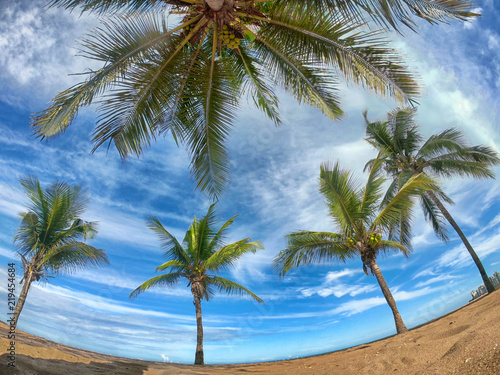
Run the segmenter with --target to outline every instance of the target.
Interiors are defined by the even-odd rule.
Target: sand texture
[[[4,349],[8,348],[7,325],[0,324],[0,346],[3,352],[0,358],[0,374],[72,375],[89,374],[119,375],[234,374],[288,374],[292,375],[313,374],[317,375],[328,374],[350,375],[367,374],[417,374],[421,375],[442,374],[500,375],[500,290],[490,295],[481,298],[443,317],[403,334],[340,351],[313,357],[284,361],[238,365],[197,366],[144,361],[115,357],[73,348],[22,332],[16,332],[16,369],[7,367],[7,355]]]

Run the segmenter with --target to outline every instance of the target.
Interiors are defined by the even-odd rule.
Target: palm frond
[[[417,26],[412,16],[415,16],[423,19],[431,23],[445,22],[449,19],[463,20],[470,20],[480,15],[471,12],[473,6],[472,2],[464,0],[358,0],[354,1],[348,0],[276,0],[274,7],[294,8],[296,12],[303,12],[313,10],[320,12],[335,12],[339,13],[346,18],[354,18],[360,22],[371,19],[378,25],[394,29],[401,33],[401,24],[413,31],[417,31]]]
[[[256,301],[260,303],[265,303],[262,299],[248,289],[235,282],[219,276],[210,276],[208,279],[209,283],[214,285],[218,288],[220,292],[224,292],[228,294],[243,295],[247,294],[251,297]]]
[[[272,26],[261,27],[258,34],[246,26],[244,30],[255,38],[253,46],[254,57],[266,70],[274,79],[279,84],[292,93],[299,103],[305,103],[322,111],[324,114],[333,119],[340,119],[343,113],[339,106],[339,99],[336,95],[337,87],[337,82],[327,70],[319,66],[307,65],[299,60],[300,56],[296,56],[293,48],[287,48],[281,42],[276,34],[273,34],[273,30]]]
[[[163,271],[171,267],[171,271],[178,273],[185,271],[191,266],[190,264],[186,264],[184,261],[175,259],[174,260],[170,260],[164,263],[156,268],[156,271]]]
[[[154,44],[154,52],[149,55],[147,59],[142,59],[127,69],[127,74],[122,81],[115,83],[115,88],[104,97],[99,108],[101,113],[93,137],[94,151],[107,141],[113,141],[122,158],[126,157],[131,153],[138,155],[156,139],[159,123],[164,117],[166,113],[171,111],[172,100],[176,95],[180,80],[180,76],[165,73],[177,66],[182,66],[186,63],[188,52],[183,48],[197,31],[206,24],[206,20],[199,20],[188,35],[176,34],[169,38],[163,35],[163,42]]]
[[[213,254],[215,249],[219,249],[225,246],[224,242],[229,226],[233,224],[234,220],[238,215],[235,215],[229,219],[218,229],[217,233],[215,233],[207,246],[208,251],[212,254]]]
[[[181,276],[180,273],[174,272],[173,273],[169,273],[154,277],[148,280],[135,289],[130,293],[129,298],[132,299],[136,298],[140,293],[144,292],[149,289],[156,287],[167,286],[171,286],[176,284],[179,280]]]
[[[281,46],[286,46],[303,64],[307,61],[316,61],[333,67],[344,76],[346,80],[367,88],[376,93],[383,96],[389,94],[401,102],[412,102],[419,93],[419,86],[415,77],[404,67],[399,53],[388,47],[388,41],[381,36],[381,32],[362,32],[364,24],[351,19],[342,18],[336,13],[315,13],[306,18],[301,15],[294,17],[285,11],[275,14],[271,14],[266,18],[249,16],[270,24],[260,30],[259,35],[266,40],[279,38]]]
[[[357,254],[357,250],[347,245],[345,240],[345,236],[338,234],[326,232],[299,231],[287,235],[287,248],[281,251],[273,261],[273,268],[283,277],[291,270],[302,265],[313,264],[335,260],[343,263],[348,258],[352,258]]]
[[[359,216],[360,198],[357,193],[360,185],[353,179],[348,171],[342,170],[338,161],[334,166],[327,162],[321,164],[320,177],[320,191],[326,199],[329,206],[330,212],[335,221],[340,227],[343,233],[351,233],[355,231]]]
[[[156,234],[160,241],[160,245],[165,251],[166,256],[173,260],[177,260],[182,262],[186,264],[191,264],[191,260],[189,256],[185,250],[175,237],[167,231],[160,221],[156,218],[151,216],[152,217],[147,218],[147,225],[149,229],[153,230]]]
[[[412,176],[404,185],[402,185],[396,195],[381,210],[377,216],[373,221],[373,226],[380,226],[389,230],[399,224],[401,217],[401,213],[406,213],[406,215],[410,215],[409,211],[412,207],[414,202],[412,198],[422,195],[425,191],[440,191],[439,187],[433,179],[424,173]]]
[[[197,224],[195,228],[194,235],[195,241],[194,248],[195,252],[194,255],[194,259],[198,262],[204,262],[211,256],[214,249],[209,247],[216,232],[214,231],[214,227],[217,221],[218,212],[216,209],[216,202],[209,207],[206,215],[199,220],[197,220]]]
[[[194,2],[190,0],[150,0],[146,1],[140,0],[52,0],[48,3],[48,7],[61,7],[72,11],[75,9],[80,8],[82,13],[85,12],[91,12],[99,14],[121,12],[149,12],[160,11],[164,9],[166,5],[179,6],[185,7],[190,5]]]
[[[380,246],[382,250],[386,252],[390,251],[395,252],[400,252],[407,257],[411,256],[411,251],[404,245],[401,242],[397,241],[385,240],[381,240],[380,242]]]
[[[235,262],[244,255],[248,253],[255,253],[259,249],[263,249],[263,246],[258,241],[254,242],[250,242],[250,238],[246,238],[223,247],[219,250],[211,255],[204,263],[205,269],[215,272],[223,271],[234,265]]]
[[[377,157],[373,162],[370,169],[367,181],[365,186],[361,192],[362,196],[361,204],[359,210],[362,217],[368,218],[374,216],[375,213],[378,207],[383,185],[385,183],[385,179],[382,177],[380,172],[384,162],[384,157],[382,153],[379,153]]]
[[[109,264],[108,258],[104,251],[102,250],[81,242],[70,242],[70,243],[52,248],[44,254],[43,260],[40,265],[54,274],[63,272],[70,273],[85,267],[92,266],[96,267]]]
[[[442,155],[446,153],[450,153],[459,152],[465,147],[465,141],[463,133],[459,129],[455,128],[451,128],[445,130],[438,134],[432,135],[421,147],[416,156],[417,158],[420,157],[428,159],[434,157],[438,155]]]
[[[241,66],[240,69],[244,70],[248,78],[245,81],[243,91],[249,90],[252,98],[256,107],[262,110],[276,125],[280,125],[281,121],[278,109],[279,101],[269,83],[266,82],[266,78],[262,74],[261,69],[254,65],[253,60],[247,52],[245,48],[239,48],[237,56],[239,62]]]
[[[441,212],[434,202],[424,193],[420,198],[420,200],[425,219],[432,225],[434,232],[438,238],[445,242],[448,241],[448,237],[447,233],[446,222]]]
[[[123,17],[103,22],[103,27],[95,29],[82,44],[82,52],[83,56],[99,61],[105,62],[105,66],[97,71],[88,73],[89,77],[84,81],[58,94],[49,108],[35,115],[32,120],[32,125],[35,129],[35,134],[41,137],[51,137],[64,131],[72,122],[80,107],[90,105],[94,100],[105,92],[111,89],[118,83],[122,82],[128,70],[136,63],[145,58],[152,58],[157,50],[170,40],[171,34],[177,31],[180,27],[167,31],[165,22],[159,22],[157,17],[144,15],[146,16],[130,18]]]
[[[204,53],[200,55],[193,68],[193,73],[198,77],[196,83],[191,86],[192,91],[189,97],[189,105],[184,111],[182,120],[190,126],[186,129],[185,139],[188,149],[191,155],[191,173],[197,183],[197,187],[213,197],[218,197],[227,185],[229,174],[228,156],[225,145],[225,141],[234,121],[237,110],[237,104],[240,94],[241,78],[237,74],[238,70],[234,59],[226,57],[216,58],[215,52],[217,47],[216,43],[207,43]],[[213,36],[214,42],[216,38],[216,32]]]

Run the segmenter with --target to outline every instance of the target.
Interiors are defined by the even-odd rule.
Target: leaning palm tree
[[[386,121],[376,122],[369,122],[365,111],[367,141],[387,156],[384,163],[386,172],[394,179],[388,190],[386,200],[390,198],[405,181],[412,176],[423,173],[436,177],[444,178],[453,177],[494,178],[492,166],[500,164],[500,160],[497,153],[491,148],[484,146],[469,146],[466,141],[462,132],[455,128],[447,129],[438,134],[432,136],[424,142],[414,118],[416,113],[416,109],[396,109],[389,113]],[[488,292],[493,292],[495,289],[475,251],[462,231],[443,203],[453,203],[442,191],[424,191],[420,198],[425,217],[431,223],[436,234],[443,240],[448,239],[444,224],[444,219],[449,222],[459,236],[471,256],[479,271]]]
[[[216,214],[212,204],[205,217],[199,220],[195,217],[185,236],[182,244],[172,235],[168,232],[157,218],[152,217],[148,218],[148,227],[155,232],[160,240],[168,261],[156,268],[157,271],[167,271],[167,273],[152,278],[142,284],[130,294],[130,298],[135,298],[141,293],[151,288],[159,286],[173,286],[182,278],[186,278],[194,299],[197,327],[197,343],[194,365],[204,365],[202,313],[201,306],[201,299],[209,300],[214,294],[215,289],[230,294],[248,294],[256,301],[262,303],[262,299],[246,288],[235,282],[214,274],[228,269],[242,256],[250,252],[254,253],[258,249],[263,247],[257,242],[250,242],[249,237],[230,244],[225,244],[224,240],[228,227],[233,223],[235,216],[230,219],[215,232]]]
[[[239,102],[243,93],[248,93],[257,107],[277,124],[281,123],[275,87],[283,87],[299,101],[317,108],[332,119],[342,117],[338,95],[338,75],[382,95],[390,95],[403,103],[411,103],[419,92],[418,82],[405,67],[399,53],[390,47],[383,31],[371,31],[364,26],[369,18],[381,25],[397,28],[399,23],[414,27],[412,15],[434,22],[450,18],[464,20],[477,16],[469,11],[471,4],[464,0],[396,0],[389,3],[385,0],[357,1],[331,0],[144,0],[51,0],[50,5],[117,16],[92,32],[82,44],[82,55],[104,64],[100,70],[88,72],[86,80],[58,94],[50,107],[33,118],[35,133],[42,138],[57,135],[67,128],[81,107],[98,102],[100,115],[93,135],[94,149],[113,142],[122,158],[132,154],[140,155],[157,137],[171,133],[175,141],[185,145],[191,156],[191,170],[198,187],[216,198],[227,184],[229,176],[229,161],[225,141],[238,114]]]
[[[342,170],[338,163],[333,166],[326,162],[321,166],[320,181],[320,191],[326,199],[330,213],[336,224],[339,231],[335,233],[328,232],[300,231],[287,235],[287,248],[279,253],[272,263],[282,277],[292,269],[307,264],[334,261],[344,262],[349,258],[361,257],[364,273],[375,275],[384,296],[393,313],[397,334],[408,331],[397,308],[396,303],[378,265],[376,260],[380,252],[399,252],[408,257],[412,248],[408,238],[404,237],[399,241],[388,239],[393,236],[393,230],[399,223],[401,216],[411,216],[412,196],[436,187],[432,180],[423,174],[414,176],[381,208],[382,189],[385,179],[380,176],[384,158],[379,157],[373,163],[365,186],[361,189],[348,171]]]
[[[22,220],[14,238],[14,242],[22,259],[24,271],[20,282],[23,286],[13,316],[14,325],[17,325],[18,319],[23,307],[30,287],[33,282],[48,278],[63,272],[71,272],[87,266],[100,266],[109,263],[105,252],[82,242],[93,237],[97,232],[96,223],[83,221],[80,217],[88,206],[88,197],[84,190],[78,186],[71,186],[63,182],[55,182],[43,190],[39,181],[36,177],[27,177],[20,180],[30,202],[27,212],[20,213]]]

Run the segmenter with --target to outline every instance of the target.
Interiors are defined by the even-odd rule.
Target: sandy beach
[[[116,357],[70,347],[19,331],[16,332],[16,368],[7,367],[8,360],[6,350],[9,344],[7,337],[7,327],[3,322],[0,326],[0,341],[3,353],[0,357],[0,374],[72,375],[101,374],[129,375],[222,374],[291,374],[295,375],[310,374],[339,374],[343,375],[360,374],[453,374],[500,375],[500,290],[490,295],[482,297],[447,315],[411,330],[405,334],[394,336],[344,350],[323,355],[284,361],[235,365],[221,365],[199,366],[143,361]]]

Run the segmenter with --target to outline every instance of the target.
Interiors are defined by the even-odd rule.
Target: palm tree
[[[398,22],[414,28],[412,14],[432,22],[450,19],[466,20],[477,15],[468,11],[472,4],[464,0],[431,1],[427,0],[394,0],[388,4],[386,0],[356,1],[332,0],[148,0],[52,0],[49,5],[104,14],[121,14],[104,22],[103,27],[95,29],[82,44],[83,56],[103,63],[101,70],[88,72],[86,80],[58,94],[49,108],[36,115],[33,120],[36,134],[43,138],[59,134],[69,126],[80,108],[98,102],[100,115],[93,134],[94,151],[104,144],[114,143],[122,159],[131,154],[139,155],[158,137],[171,133],[175,141],[185,145],[191,155],[191,172],[199,188],[215,198],[222,192],[229,179],[229,160],[225,143],[238,112],[239,102],[243,93],[248,93],[257,107],[277,124],[281,123],[275,87],[283,87],[299,101],[317,108],[330,118],[337,119],[342,116],[339,100],[337,75],[382,95],[390,95],[404,103],[411,103],[420,90],[413,75],[407,71],[398,52],[389,47],[389,43],[381,31],[367,31],[366,21],[371,18],[379,24],[397,28]]]
[[[386,200],[390,198],[405,181],[412,176],[424,173],[432,177],[453,177],[494,178],[492,166],[500,164],[500,160],[496,152],[487,146],[468,146],[462,132],[455,128],[447,129],[438,134],[432,136],[424,142],[414,118],[416,109],[396,109],[389,113],[386,121],[378,122],[369,122],[365,111],[367,141],[388,157],[384,161],[386,173],[394,179],[387,193]],[[436,234],[443,240],[448,239],[444,224],[443,217],[449,222],[458,234],[475,263],[489,293],[495,290],[479,258],[464,234],[442,202],[452,203],[452,200],[440,191],[424,191],[420,197],[422,209],[427,220],[431,223]]]
[[[396,306],[395,301],[376,261],[379,252],[399,252],[406,256],[410,255],[411,245],[408,237],[403,237],[398,241],[383,238],[383,234],[389,235],[398,224],[402,215],[411,215],[412,196],[431,189],[435,189],[434,182],[424,174],[414,176],[381,208],[382,186],[386,180],[381,177],[381,168],[383,164],[383,158],[379,157],[373,163],[365,186],[361,189],[348,171],[342,170],[337,162],[333,167],[328,163],[322,163],[320,177],[320,191],[326,199],[330,213],[339,231],[336,233],[308,231],[298,231],[287,235],[287,248],[279,253],[272,263],[282,277],[290,270],[299,266],[314,263],[327,262],[333,260],[344,262],[349,258],[361,257],[365,274],[369,271],[375,276],[394,317],[397,334],[408,331]]]
[[[71,272],[89,266],[100,266],[109,263],[107,256],[103,250],[93,247],[81,241],[93,238],[97,231],[96,223],[83,221],[80,217],[88,206],[88,196],[83,189],[78,186],[71,186],[63,182],[55,182],[43,190],[39,181],[36,177],[27,177],[19,180],[30,202],[27,212],[20,213],[22,220],[14,238],[14,242],[22,259],[24,273],[20,282],[23,286],[13,316],[14,325],[17,325],[18,319],[23,307],[30,287],[33,282],[45,278],[52,277],[62,272]]]
[[[201,305],[202,298],[208,300],[214,295],[215,289],[230,294],[247,294],[260,303],[264,301],[249,290],[235,282],[214,274],[228,269],[242,256],[250,252],[254,253],[258,249],[263,247],[257,242],[250,242],[249,237],[230,244],[225,244],[224,240],[228,227],[233,223],[235,216],[228,220],[216,232],[214,228],[216,216],[213,203],[209,209],[205,217],[199,220],[195,217],[185,236],[182,244],[172,235],[168,232],[157,218],[152,217],[148,218],[148,227],[157,234],[168,261],[158,267],[155,271],[167,271],[167,273],[152,278],[142,284],[130,294],[130,298],[134,298],[144,291],[157,286],[171,286],[175,284],[183,277],[187,279],[193,296],[196,313],[197,329],[197,343],[194,365],[204,365],[202,314]]]

